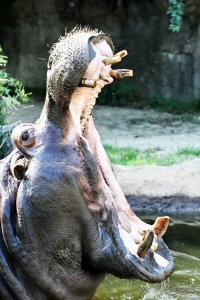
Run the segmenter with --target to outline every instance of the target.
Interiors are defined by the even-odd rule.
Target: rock
[[[168,167],[151,165],[141,166],[133,167],[135,166],[127,166],[129,167],[115,165],[114,170],[119,183],[129,202],[135,211],[141,210],[142,211],[157,211],[183,213],[193,212],[191,213],[200,212],[200,158],[195,159],[176,164]]]

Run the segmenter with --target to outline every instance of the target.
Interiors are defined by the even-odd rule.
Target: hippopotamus
[[[111,66],[119,61],[128,53],[124,50],[114,54],[114,46],[108,34],[87,28],[76,28],[62,37],[51,47],[47,70],[47,89],[44,107],[39,118],[35,124],[20,124],[11,132],[14,149],[11,154],[0,162],[0,216],[1,220],[0,239],[0,299],[60,300],[91,299],[106,274],[110,273],[120,278],[137,278],[149,282],[161,282],[171,275],[174,268],[172,256],[162,237],[166,230],[169,222],[169,217],[159,217],[152,226],[143,222],[134,212],[128,203],[116,179],[112,166],[104,149],[92,118],[92,110],[98,95],[105,85],[112,83],[113,78],[120,78],[132,75],[132,71],[125,69],[112,70]]]

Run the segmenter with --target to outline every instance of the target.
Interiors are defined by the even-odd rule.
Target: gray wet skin
[[[130,208],[116,180],[110,163],[101,144],[98,134],[94,126],[91,114],[95,99],[103,86],[112,82],[110,75],[111,67],[102,63],[102,59],[107,59],[113,55],[113,45],[107,35],[87,30],[76,30],[54,45],[49,59],[47,77],[47,92],[44,108],[40,118],[35,124],[21,124],[14,129],[12,136],[16,149],[0,163],[1,224],[0,239],[0,299],[46,299],[90,299],[103,279],[106,273],[111,273],[121,278],[138,278],[150,282],[159,282],[169,277],[173,270],[173,264],[171,254],[161,238],[158,242],[158,248],[154,254],[150,249],[143,259],[137,255],[138,246],[143,239],[144,235],[142,231],[151,230],[150,226],[141,221]],[[94,80],[97,84],[95,88],[83,87],[77,87],[84,77]]]

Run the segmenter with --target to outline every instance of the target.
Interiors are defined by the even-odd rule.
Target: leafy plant
[[[174,114],[178,114],[182,115],[186,122],[188,120],[190,116],[200,112],[200,99],[189,100],[187,99],[167,99],[156,95],[152,95],[149,100],[149,106],[154,109],[160,111],[162,111]],[[191,120],[194,118],[190,118]]]
[[[185,5],[182,0],[169,0],[170,5],[169,6],[167,11],[166,14],[170,15],[170,21],[169,19],[170,24],[169,25],[169,29],[174,32],[178,32],[180,29],[182,20],[182,16],[184,12],[184,9]]]
[[[1,155],[1,150],[4,139],[4,137],[2,129],[2,125],[6,125],[6,120],[8,116],[12,109],[16,109],[21,105],[21,101],[26,102],[30,100],[30,97],[31,93],[26,93],[22,84],[19,80],[13,78],[2,68],[5,67],[8,61],[8,57],[4,55],[3,56],[3,51],[1,45],[0,47],[0,153]]]
[[[129,84],[116,85],[112,84],[113,85],[108,85],[103,88],[97,100],[97,104],[103,105],[118,106],[125,106],[129,104],[129,103],[133,101],[135,92],[133,86]]]
[[[195,99],[191,99],[179,98],[181,99],[173,98],[168,99],[154,94],[153,94],[148,98],[146,98],[130,84],[124,84],[118,85],[112,84],[104,87],[99,95],[97,99],[97,104],[101,105],[116,106],[131,106],[137,109],[142,109],[148,107],[152,108],[159,111],[166,112],[173,114],[180,114],[183,121],[188,121],[195,122],[199,123],[199,119],[195,119],[195,115],[200,112],[200,97]]]

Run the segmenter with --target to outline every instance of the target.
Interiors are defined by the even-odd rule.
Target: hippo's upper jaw
[[[173,264],[171,254],[161,238],[168,227],[169,217],[158,218],[153,226],[146,224],[137,217],[130,207],[116,179],[111,165],[102,145],[92,119],[92,110],[99,92],[107,84],[112,82],[112,77],[120,77],[122,73],[128,75],[128,70],[112,70],[109,64],[119,61],[125,54],[125,50],[113,56],[113,45],[107,35],[83,30],[71,34],[54,46],[48,63],[47,94],[43,112],[36,124],[22,124],[13,129],[12,138],[17,149],[1,163],[1,176],[0,180],[1,196],[1,219],[2,235],[0,239],[1,252],[0,257],[1,265],[0,272],[0,296],[5,299],[90,299],[103,278],[104,274],[109,272],[121,278],[133,278],[137,277],[150,282],[159,282],[167,278],[173,271]]]

